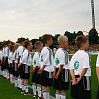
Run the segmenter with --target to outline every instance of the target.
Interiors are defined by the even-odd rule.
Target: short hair
[[[41,41],[37,41],[34,45],[34,46],[37,50],[39,45],[40,47],[41,43],[43,46],[43,44]]]
[[[29,43],[33,43],[31,41],[27,40],[26,39],[24,47],[26,48],[31,44]]]
[[[26,39],[22,37],[20,39],[19,37],[18,43],[25,42]]]
[[[7,41],[6,42],[7,45],[12,42],[9,40]]]
[[[77,36],[75,40],[75,43],[78,48],[81,48],[82,46],[82,44],[86,43],[88,39],[86,36],[85,36],[79,35],[81,36]]]
[[[15,46],[15,48],[20,46],[20,44],[19,43],[15,43],[14,48]]]
[[[68,41],[68,37],[66,36],[59,36],[58,39],[59,46],[60,45],[63,43],[61,42]]]
[[[3,46],[7,45],[7,41],[3,41]]]
[[[43,41],[45,45],[49,39],[50,41],[50,39],[54,37],[53,36],[49,34],[44,34],[42,37],[42,41]]]
[[[14,45],[12,45],[10,46],[10,50],[11,52],[13,48],[14,50]]]

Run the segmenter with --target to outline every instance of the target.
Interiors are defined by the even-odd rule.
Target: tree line
[[[98,31],[97,33],[96,29],[92,28],[89,32],[88,31],[86,36],[89,38],[89,44],[99,44],[99,40]],[[68,31],[67,31],[63,34],[68,37],[68,41],[69,45],[75,45],[75,38],[80,35],[84,35],[83,31],[79,31],[76,33],[75,31],[72,33]],[[59,34],[55,34],[55,36],[53,36],[53,45],[50,47],[53,48],[58,46],[57,38],[61,35]],[[39,37],[39,39],[32,38],[34,39],[31,40],[34,46],[35,42],[39,40],[40,41],[42,41],[42,37]],[[18,38],[16,42],[18,42],[19,38]],[[14,44],[13,40],[12,42],[11,40],[12,44]],[[29,40],[27,37],[26,40]],[[1,41],[0,43],[2,43]]]

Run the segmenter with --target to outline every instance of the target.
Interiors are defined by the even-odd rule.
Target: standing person
[[[55,63],[53,77],[54,75],[54,86],[53,86],[56,90],[56,99],[66,99],[65,91],[68,90],[69,90],[69,72],[68,71],[69,67],[68,52],[66,50],[68,46],[68,38],[65,36],[59,36],[58,38],[58,42],[60,47],[59,48],[56,52],[55,57]]]
[[[9,67],[10,79],[11,84],[14,83],[13,68],[14,66],[13,67],[12,58],[15,50],[14,45],[11,45],[10,48],[10,52],[8,58]]]
[[[6,67],[5,64],[6,59],[5,61],[6,53],[6,51],[5,50],[7,46],[7,41],[4,41],[3,44],[3,52],[2,50],[3,54],[2,65],[2,70],[3,70],[2,74],[3,72],[3,77],[6,78],[7,76],[5,75],[7,75],[5,67]]]
[[[96,72],[98,81],[99,83],[99,55],[98,53],[96,64]],[[99,87],[98,85],[97,97],[96,99],[99,99]]]
[[[3,68],[2,70],[2,65],[3,53],[2,54],[3,47],[4,46],[0,45],[0,75],[2,75],[3,70],[2,72]]]
[[[35,44],[36,51],[33,57],[33,67],[32,74],[33,72],[32,78],[33,86],[32,84],[33,94],[35,97],[37,95],[36,90],[38,91],[38,97],[42,98],[41,97],[42,95],[41,94],[41,86],[42,82],[41,84],[42,77],[41,79],[41,74],[38,74],[38,70],[40,69],[40,63],[39,62],[40,58],[40,54],[43,47],[43,43],[39,41],[38,40]],[[36,89],[36,87],[37,87],[37,88]]]
[[[26,41],[25,44],[25,49],[23,53],[19,64],[18,63],[18,67],[21,67],[20,72],[20,76],[22,79],[22,89],[21,93],[24,93],[24,95],[28,95],[29,94],[28,87],[28,80],[30,76],[30,66],[32,66],[32,60],[30,52],[33,46],[31,42],[32,41]]]
[[[20,43],[20,45],[17,50],[17,62],[19,63],[22,56],[22,52],[23,53],[25,49],[24,44],[25,46],[25,38],[23,38],[21,37],[18,42]],[[21,85],[22,81],[20,75],[20,68],[18,68],[18,76],[19,74],[18,81],[18,89],[20,89],[21,91],[22,87],[22,83]]]
[[[19,77],[18,72],[18,62],[17,58],[18,54],[17,55],[17,50],[20,45],[19,43],[16,43],[14,47],[15,47],[15,51],[12,58],[12,62],[14,67],[13,70],[13,74],[15,81],[15,87],[18,87],[18,75]]]
[[[5,58],[4,56],[5,61],[5,65],[6,75],[6,79],[9,80],[10,80],[9,75],[8,60],[8,58],[10,51],[11,42],[8,40],[7,43],[7,47],[5,49]]]
[[[52,72],[54,71],[53,58],[52,51],[49,47],[51,46],[53,42],[52,37],[52,35],[48,34],[44,34],[46,35],[43,35],[42,39],[45,45],[46,46],[42,49],[41,53],[40,60],[41,67],[38,72],[40,74],[42,74],[43,78],[42,79],[43,83],[42,81],[43,89],[42,87],[43,93],[43,95],[44,99],[49,99],[50,90],[50,86],[51,88],[53,84]]]
[[[77,46],[79,50],[74,54],[70,62],[70,67],[69,65],[70,69],[70,73],[72,77],[71,93],[71,97],[75,98],[76,99],[91,99],[91,85],[90,80],[91,72],[90,63],[90,59],[88,53],[85,51],[88,50],[89,45],[88,38],[85,36],[78,36],[75,41],[76,45]]]

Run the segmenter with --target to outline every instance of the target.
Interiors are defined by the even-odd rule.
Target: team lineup
[[[88,52],[89,42],[87,37],[85,36],[77,36],[75,40],[75,43],[78,49],[78,51],[72,56],[71,60],[69,60],[68,51],[67,53],[68,42],[68,38],[65,36],[59,36],[58,39],[59,48],[54,52],[54,56],[52,49],[49,47],[51,46],[53,42],[52,38],[54,37],[50,34],[46,34],[42,36],[42,41],[44,42],[38,41],[36,42],[34,46],[36,50],[32,59],[31,49],[32,51],[33,46],[31,41],[27,40],[24,38],[20,38],[18,42],[14,46],[13,44],[12,46],[10,41],[3,42],[3,43],[0,47],[0,75],[1,75],[12,83],[14,83],[17,88],[22,91],[20,92],[25,95],[29,95],[28,82],[30,78],[30,72],[32,75],[32,83],[33,81],[32,87],[33,93],[33,97],[38,97],[38,99],[50,99],[50,87],[53,87],[56,91],[55,98],[58,99],[67,99],[66,96],[66,90],[71,90],[70,96],[74,99],[91,99],[91,79],[90,81],[91,73],[91,66],[90,64],[91,60],[90,55]],[[99,54],[96,61],[96,72],[98,81],[99,83]],[[99,99],[99,87],[98,89],[96,99]],[[32,65],[34,69],[30,70],[30,68]],[[71,76],[70,78],[69,76],[69,72]],[[70,84],[72,86],[69,88]]]

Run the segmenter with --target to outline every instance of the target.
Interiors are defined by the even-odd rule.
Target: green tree
[[[97,29],[92,28],[89,32],[89,43],[92,44],[97,44],[98,42],[98,34],[96,30]]]

